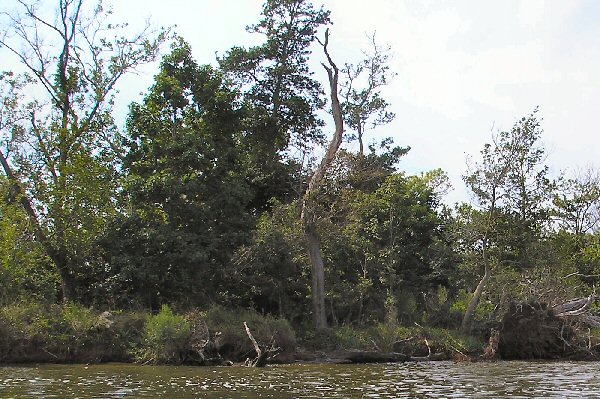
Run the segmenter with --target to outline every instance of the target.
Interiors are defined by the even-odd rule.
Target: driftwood
[[[598,297],[594,294],[592,294],[586,298],[580,298],[569,301],[559,305],[555,305],[552,309],[556,316],[561,317],[576,316],[583,315],[589,312],[589,309]]]
[[[341,352],[341,358],[346,360],[351,363],[379,363],[400,362],[404,362],[410,360],[410,356],[401,353],[391,352],[387,353],[385,352],[373,351],[353,350]]]
[[[280,352],[281,348],[275,346],[275,341],[273,336],[266,348],[262,348],[258,343],[252,334],[246,322],[244,322],[245,331],[252,343],[257,354],[256,358],[252,359],[248,358],[245,363],[246,366],[251,367],[265,367],[271,359],[272,360]]]
[[[594,293],[587,297],[574,299],[564,303],[553,306],[552,309],[556,316],[572,322],[578,323],[586,327],[592,327],[590,328],[600,327],[600,316],[592,313],[591,306],[600,298]]]
[[[345,364],[349,363],[356,364],[385,363],[395,363],[415,361],[430,361],[445,360],[449,359],[448,353],[433,353],[428,356],[413,356],[398,352],[371,351],[367,350],[345,350],[331,353],[329,358],[325,360],[328,363],[341,364]]]

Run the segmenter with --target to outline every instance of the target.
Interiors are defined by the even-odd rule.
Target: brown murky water
[[[582,362],[518,362],[472,363],[431,362],[375,365],[294,365],[272,366],[262,369],[235,367],[227,368],[159,367],[122,364],[90,365],[45,365],[26,367],[17,366],[0,367],[0,398],[386,398],[600,398],[600,363]]]

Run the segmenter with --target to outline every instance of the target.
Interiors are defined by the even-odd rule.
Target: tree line
[[[109,6],[82,0],[52,1],[54,16],[37,3],[18,0],[4,15],[0,47],[20,65],[0,74],[0,161],[4,175],[0,180],[0,260],[1,306],[25,300],[48,302],[72,301],[97,308],[159,310],[165,303],[186,309],[220,306],[249,308],[288,319],[296,326],[365,325],[386,321],[421,322],[473,331],[475,324],[495,319],[512,301],[534,299],[554,303],[592,291],[600,275],[599,211],[600,176],[591,166],[572,178],[551,176],[542,142],[542,120],[537,109],[516,121],[511,130],[495,132],[463,176],[474,200],[451,207],[442,201],[450,183],[442,169],[411,176],[401,171],[401,159],[411,148],[396,146],[390,138],[378,143],[368,139],[368,130],[395,120],[381,91],[395,74],[390,69],[390,50],[371,37],[372,47],[357,64],[341,63],[329,54],[330,11],[304,0],[266,0],[259,21],[246,29],[263,40],[260,45],[226,49],[215,67],[195,61],[189,44],[170,30],[149,26],[134,34],[125,24],[113,23]],[[124,130],[114,120],[114,91],[121,78],[141,65],[160,59],[160,67],[142,101],[131,104]],[[323,69],[311,70],[309,60],[321,60]],[[317,75],[327,77],[327,88],[320,85]],[[355,153],[344,143],[359,142]]]

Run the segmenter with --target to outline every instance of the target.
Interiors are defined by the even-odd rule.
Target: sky
[[[377,42],[391,46],[393,55],[390,67],[397,75],[383,92],[397,118],[390,124],[367,132],[367,142],[392,136],[396,144],[413,148],[398,166],[400,170],[413,175],[439,167],[448,173],[454,189],[446,198],[447,204],[470,199],[460,176],[466,173],[468,156],[476,157],[495,131],[510,129],[516,120],[531,113],[538,106],[544,132],[542,139],[548,155],[547,162],[555,176],[564,171],[568,176],[578,168],[594,165],[600,150],[600,137],[597,118],[600,109],[600,1],[592,0],[368,0],[315,0],[315,4],[322,4],[332,12],[330,51],[337,64],[356,63],[361,59],[361,49],[368,49],[368,35],[376,32]],[[134,29],[148,18],[157,26],[176,26],[175,31],[189,42],[199,63],[215,63],[215,54],[221,54],[234,45],[248,46],[260,42],[260,37],[246,32],[245,27],[259,20],[263,0],[114,0],[114,20],[128,21]],[[116,107],[123,119],[130,101],[139,101],[141,93],[151,84],[157,65],[151,65],[122,81]],[[327,75],[318,63],[324,59],[320,52],[314,52],[315,76],[324,82]]]

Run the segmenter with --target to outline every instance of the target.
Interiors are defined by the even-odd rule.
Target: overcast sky
[[[412,174],[440,167],[449,174],[456,190],[447,197],[448,202],[468,199],[461,177],[465,172],[467,155],[477,155],[484,143],[490,141],[492,130],[509,130],[515,120],[530,113],[538,105],[544,131],[543,140],[549,155],[547,162],[555,173],[564,170],[568,172],[594,162],[600,148],[597,118],[600,110],[600,1],[590,0],[451,0],[327,0],[322,3],[332,11],[331,52],[337,63],[355,62],[360,59],[360,49],[368,46],[367,34],[376,31],[378,41],[392,46],[394,56],[391,67],[398,75],[384,92],[397,117],[390,125],[367,133],[369,138],[393,137],[397,145],[413,147],[400,165],[400,169]],[[245,32],[245,26],[259,21],[262,0],[113,0],[116,21],[124,20],[139,26],[147,16],[157,25],[177,25],[176,31],[191,44],[196,58],[200,63],[215,63],[215,52],[222,53],[234,45],[248,45],[261,38]],[[148,68],[138,77],[129,79],[121,85],[121,96],[117,105],[124,116],[127,104],[149,85],[156,69]],[[322,68],[315,68],[317,75],[324,80],[326,76]]]

